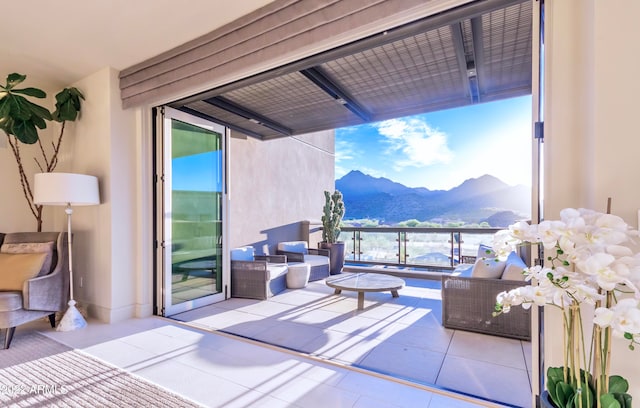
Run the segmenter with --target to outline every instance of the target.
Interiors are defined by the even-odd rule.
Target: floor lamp
[[[87,323],[75,306],[73,291],[73,267],[71,231],[71,218],[73,211],[72,206],[82,206],[99,204],[98,182],[96,177],[87,175],[67,173],[51,173],[36,173],[34,180],[34,203],[39,205],[66,206],[67,221],[70,299],[68,303],[68,308],[57,327],[57,331],[69,331],[85,327]]]

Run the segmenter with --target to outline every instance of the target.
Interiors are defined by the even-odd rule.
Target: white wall
[[[69,148],[69,171],[94,175],[99,178],[101,199],[101,205],[94,207],[84,207],[75,209],[73,217],[75,279],[76,297],[81,305],[87,307],[91,315],[108,322],[120,320],[134,316],[137,249],[135,237],[137,229],[136,212],[136,126],[134,111],[124,111],[120,108],[118,72],[110,68],[105,68],[73,85],[84,93],[86,99],[82,109],[82,117],[76,124],[74,143]]]
[[[334,130],[293,137],[277,139],[263,142],[249,137],[243,139],[231,138],[230,180],[230,248],[251,244],[261,253],[274,253],[277,242],[303,239],[301,221],[320,219],[324,202],[324,190],[333,190],[335,185],[334,166]]]
[[[640,13],[640,2],[633,0],[618,0],[611,2],[596,0],[564,0],[547,2],[546,41],[545,156],[545,219],[557,218],[561,209],[567,207],[585,207],[605,212],[607,197],[612,197],[612,213],[621,216],[632,226],[637,227],[637,211],[640,207],[640,191],[637,180],[640,173],[640,162],[637,158],[640,146],[637,128],[637,99],[640,94],[640,83],[635,78],[640,61],[637,43],[637,17]],[[614,341],[612,372],[625,376],[631,383],[631,395],[640,396],[640,374],[637,369],[638,354],[627,350],[625,341]],[[545,329],[545,359],[549,366],[562,363],[562,350],[557,340],[562,335],[557,329],[560,325],[555,316],[549,316]]]

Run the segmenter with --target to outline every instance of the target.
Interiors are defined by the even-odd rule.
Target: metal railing
[[[346,250],[346,263],[351,264],[356,264],[368,265],[372,264],[433,269],[452,269],[461,263],[470,263],[474,261],[480,244],[491,245],[494,233],[500,228],[445,228],[395,227],[341,227],[340,240],[345,242]]]

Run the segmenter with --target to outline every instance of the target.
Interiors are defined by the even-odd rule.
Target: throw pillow
[[[511,264],[506,266],[502,275],[501,279],[506,280],[521,281],[525,281],[525,275],[522,274],[524,268],[515,264]]]
[[[11,254],[5,253],[0,253],[0,290],[22,291],[24,281],[37,277],[47,255],[48,254],[44,253]]]
[[[278,244],[278,249],[282,251],[291,252],[301,253],[306,255],[308,252],[307,241],[290,241],[288,242],[282,242]]]
[[[48,275],[51,271],[52,262],[53,258],[54,242],[50,241],[50,242],[19,243],[4,243],[0,248],[0,253],[11,253],[15,254],[20,253],[44,253],[48,256],[46,256],[41,269],[38,274],[38,276]]]
[[[254,248],[251,246],[246,246],[244,247],[236,248],[231,250],[231,256],[230,260],[235,261],[254,261]]]
[[[471,277],[480,278],[499,279],[503,273],[506,263],[503,261],[499,261],[495,258],[489,258],[485,259],[478,259],[474,265],[471,273]]]
[[[495,252],[493,251],[492,247],[484,244],[480,244],[478,248],[477,257],[477,259],[486,258],[495,258],[496,256]]]
[[[515,252],[511,252],[506,260],[506,264],[505,269],[501,278],[505,280],[511,280],[524,281],[525,277],[522,273],[525,268],[527,268],[526,264]]]

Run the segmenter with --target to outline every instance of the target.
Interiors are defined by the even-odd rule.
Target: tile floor
[[[530,389],[527,370],[530,365],[528,343],[458,331],[445,330],[440,326],[439,291],[430,281],[407,282],[411,284],[400,292],[400,298],[392,299],[389,294],[366,294],[364,311],[356,311],[356,294],[345,292],[338,297],[321,282],[312,283],[305,289],[286,291],[267,301],[233,299],[179,315],[189,324],[158,317],[131,320],[109,325],[91,321],[87,328],[72,332],[53,332],[45,321],[34,322],[16,330],[37,330],[53,339],[85,352],[182,395],[207,407],[349,407],[353,408],[416,407],[499,407],[503,404],[469,396],[476,395],[513,406],[530,406]],[[297,352],[211,330],[213,327],[303,352]],[[450,390],[464,391],[460,395]]]
[[[90,321],[87,328],[70,332],[57,332],[50,329],[44,320],[18,327],[14,341],[19,341],[19,333],[25,330],[36,330],[59,342],[82,351],[175,392],[206,407],[314,408],[319,407],[382,408],[416,407],[446,408],[500,407],[500,404],[493,404],[410,383],[317,359],[222,333],[214,333],[160,317],[151,317],[110,324]]]
[[[453,390],[485,399],[515,406],[531,406],[531,343],[510,339],[442,328],[441,320],[440,281],[406,278],[407,285],[394,300],[389,293],[366,293],[364,310],[356,311],[357,298],[355,292],[347,292],[337,295],[321,281],[313,282],[303,289],[285,291],[265,301],[234,298],[217,304],[176,315],[176,319],[210,330],[220,330],[304,353],[323,359],[388,375],[424,385],[435,385],[444,389]]]

